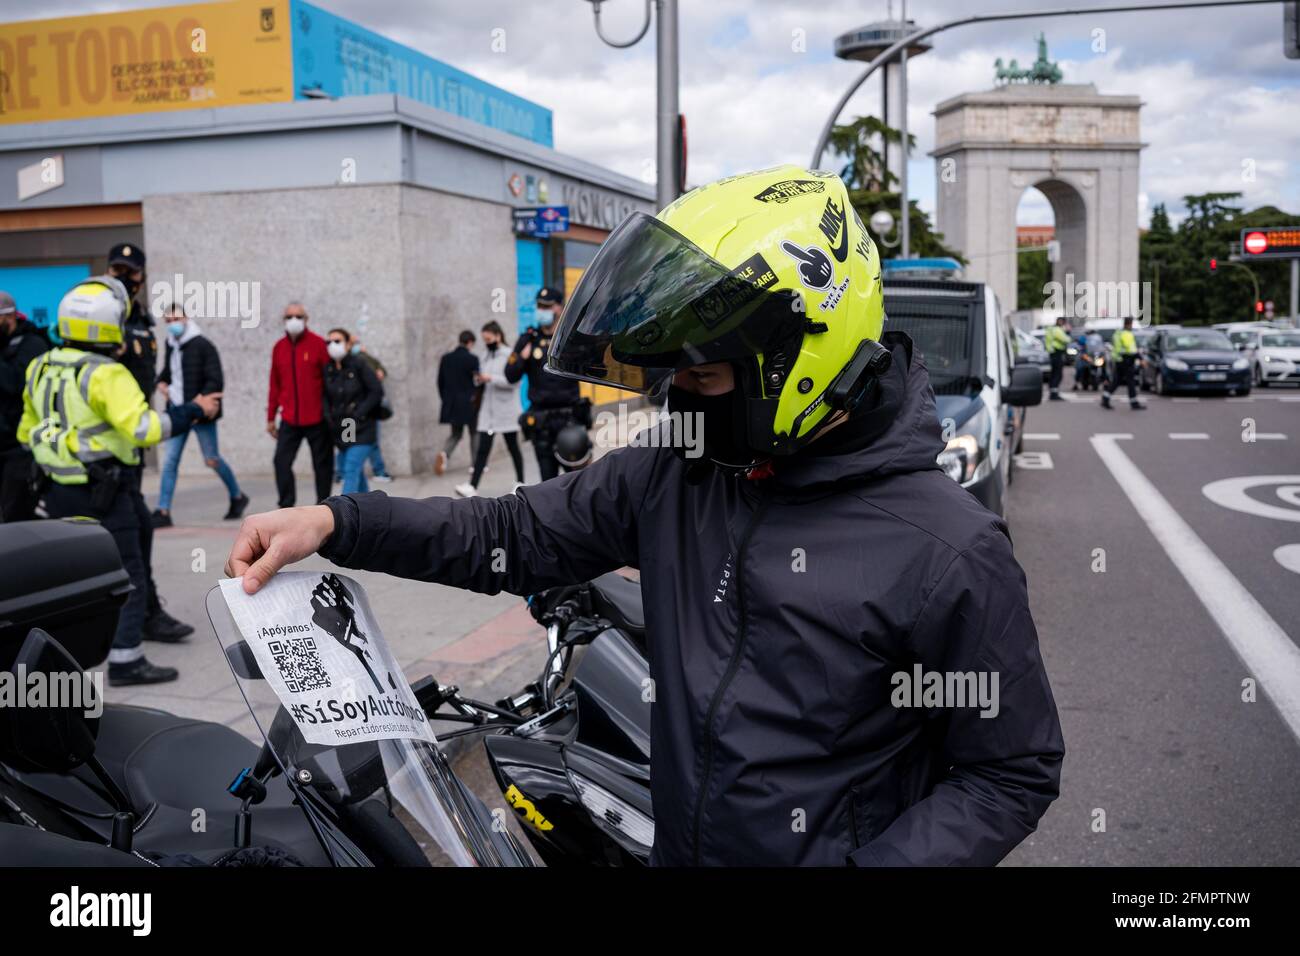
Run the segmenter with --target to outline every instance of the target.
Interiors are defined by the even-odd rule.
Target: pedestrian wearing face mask
[[[349,332],[336,328],[329,331],[327,348],[330,360],[324,371],[323,413],[334,446],[338,451],[343,482],[343,494],[369,491],[365,475],[365,464],[373,452],[378,438],[378,421],[376,416],[383,400],[383,388],[373,367],[359,355],[351,351]]]
[[[392,416],[391,404],[385,398],[376,414],[375,429],[375,438],[370,455],[366,463],[370,466],[372,479],[377,482],[386,483],[393,480],[387,469],[381,450],[381,422]],[[367,364],[374,373],[381,386],[386,379],[387,371],[383,363],[366,349],[356,334],[350,336],[348,344],[349,353]],[[335,456],[334,479],[336,484],[343,480],[343,454],[340,450]]]
[[[331,436],[322,416],[323,375],[326,363],[330,361],[325,340],[308,329],[309,315],[301,302],[293,301],[286,306],[283,314],[284,334],[273,346],[267,412],[267,432],[277,441],[274,462],[279,508],[293,507],[296,502],[296,484],[292,465],[303,440],[307,441],[311,453],[315,482],[315,499],[320,502],[331,494],[333,465]]]
[[[165,310],[168,334],[162,371],[159,376],[158,389],[165,397],[168,407],[184,405],[199,394],[220,393],[223,389],[223,375],[218,349],[201,331],[196,321],[188,318],[182,306],[173,304]],[[198,423],[189,430],[196,434],[207,466],[219,476],[228,492],[229,504],[224,520],[240,519],[249,502],[228,463],[220,455],[217,437],[217,420],[222,416],[219,410],[213,419]],[[190,432],[186,431],[172,436],[163,443],[164,459],[158,505],[152,515],[153,527],[158,528],[172,527],[171,507],[181,458]]]
[[[474,376],[474,384],[484,387],[477,420],[478,439],[474,466],[470,481],[456,486],[455,492],[464,498],[477,496],[477,487],[487,464],[495,434],[501,433],[515,468],[516,488],[524,482],[523,460],[518,441],[519,421],[521,411],[517,380],[513,382],[507,378],[506,371],[511,354],[501,326],[492,320],[480,330],[485,347],[479,356],[480,368]]]

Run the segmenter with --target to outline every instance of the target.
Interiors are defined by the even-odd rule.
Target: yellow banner
[[[292,100],[293,73],[289,0],[232,0],[223,2],[138,10],[130,12],[0,24],[0,124],[18,123]]]

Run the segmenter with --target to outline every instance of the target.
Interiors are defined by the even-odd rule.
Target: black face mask
[[[739,388],[720,395],[706,396],[671,385],[668,390],[667,411],[701,416],[703,424],[702,436],[697,422],[690,426],[693,447],[685,447],[685,442],[678,440],[673,442],[673,452],[688,464],[707,464],[739,470],[750,467],[758,456],[742,441],[744,404]],[[699,452],[702,437],[702,456],[693,458],[687,456]]]
[[[128,275],[123,275],[118,277],[118,281],[122,284],[126,291],[128,298],[134,298],[141,284]]]
[[[494,354],[497,350],[498,344],[497,342],[487,343],[486,348],[489,354]]]

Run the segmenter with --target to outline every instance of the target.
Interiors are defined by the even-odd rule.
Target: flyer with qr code
[[[428,720],[387,647],[361,586],[353,579],[331,572],[280,572],[252,596],[244,592],[241,578],[220,581],[222,595],[262,674],[309,743],[332,746],[369,740],[407,738],[436,743]]]

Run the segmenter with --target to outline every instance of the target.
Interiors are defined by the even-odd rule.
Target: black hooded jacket
[[[656,702],[652,707],[652,796],[656,833],[651,862],[663,865],[993,865],[1030,833],[1057,793],[1064,746],[1029,607],[1024,574],[1015,560],[1004,523],[935,467],[942,444],[927,373],[902,339],[872,410],[822,439],[835,454],[803,454],[778,462],[775,475],[760,481],[730,478],[710,469],[700,481],[687,481],[684,465],[669,448],[632,447],[612,452],[587,468],[499,498],[405,500],[374,494],[329,498],[337,528],[320,553],[341,565],[496,593],[527,593],[551,585],[579,582],[625,565],[640,568]],[[902,688],[919,673],[930,674],[996,677],[996,707],[958,706]],[[493,570],[495,548],[505,548],[505,571]]]

